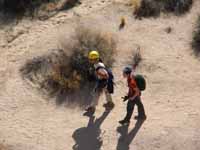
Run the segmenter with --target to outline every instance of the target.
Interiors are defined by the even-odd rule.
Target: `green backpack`
[[[136,75],[135,76],[135,80],[138,87],[140,91],[144,91],[146,88],[146,80],[145,79],[142,75],[138,74]]]

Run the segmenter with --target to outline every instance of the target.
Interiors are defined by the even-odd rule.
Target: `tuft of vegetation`
[[[200,15],[197,22],[196,31],[194,31],[193,39],[192,43],[192,47],[194,51],[194,53],[196,56],[200,56]]]
[[[137,47],[130,56],[128,60],[127,59],[126,64],[130,65],[131,66],[135,69],[137,69],[140,65],[143,60],[142,54],[140,48],[139,44]]]
[[[96,31],[92,31],[88,29],[80,28],[76,30],[76,32],[73,40],[66,43],[62,45],[62,49],[56,50],[52,50],[53,52],[45,56],[38,57],[27,61],[20,71],[24,79],[27,79],[39,87],[40,90],[43,91],[49,95],[59,97],[58,102],[61,103],[66,100],[66,97],[70,95],[79,95],[79,99],[84,96],[88,98],[95,85],[94,74],[94,70],[92,65],[88,61],[88,54],[90,50],[98,50],[102,59],[106,66],[111,67],[114,61],[113,56],[114,52],[116,48],[116,44],[114,40],[110,34],[103,34]],[[77,101],[73,99],[69,102],[78,103],[81,107],[89,103],[81,100]],[[70,43],[73,43],[71,47],[69,47]],[[59,98],[62,97],[62,100]]]
[[[133,53],[131,65],[135,68],[138,67],[142,60],[142,55],[141,54],[140,47],[139,45],[134,53]]]
[[[121,17],[120,25],[119,26],[119,30],[123,29],[125,27],[126,23],[125,18],[123,17]]]
[[[134,13],[136,16],[136,18],[149,17],[157,17],[159,16],[161,12],[168,13],[172,13],[176,15],[180,15],[184,14],[189,11],[193,3],[193,0],[142,0],[140,6],[141,7],[134,12]]]

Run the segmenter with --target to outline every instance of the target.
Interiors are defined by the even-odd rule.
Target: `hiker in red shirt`
[[[124,97],[123,96],[124,101],[128,100],[127,107],[127,113],[124,119],[118,122],[123,125],[125,124],[129,124],[130,122],[131,117],[134,109],[134,106],[137,105],[138,109],[138,116],[135,117],[135,119],[140,119],[145,120],[146,118],[146,117],[143,104],[142,105],[141,99],[140,97],[141,93],[138,87],[137,86],[136,82],[132,73],[132,67],[131,67],[128,66],[123,69],[123,74],[124,78],[127,78],[128,88],[129,88],[128,95]]]

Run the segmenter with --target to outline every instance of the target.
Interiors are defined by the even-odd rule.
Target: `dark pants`
[[[129,121],[130,121],[131,117],[133,113],[135,104],[137,105],[138,109],[138,117],[144,117],[145,115],[144,107],[141,101],[140,96],[138,96],[133,100],[129,100],[127,104],[127,112],[126,116],[124,120]]]

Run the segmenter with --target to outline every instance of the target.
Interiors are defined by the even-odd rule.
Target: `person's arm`
[[[106,70],[102,68],[103,69],[98,69],[97,73],[96,71],[97,76],[99,76],[104,79],[108,79],[109,77],[109,76]]]

